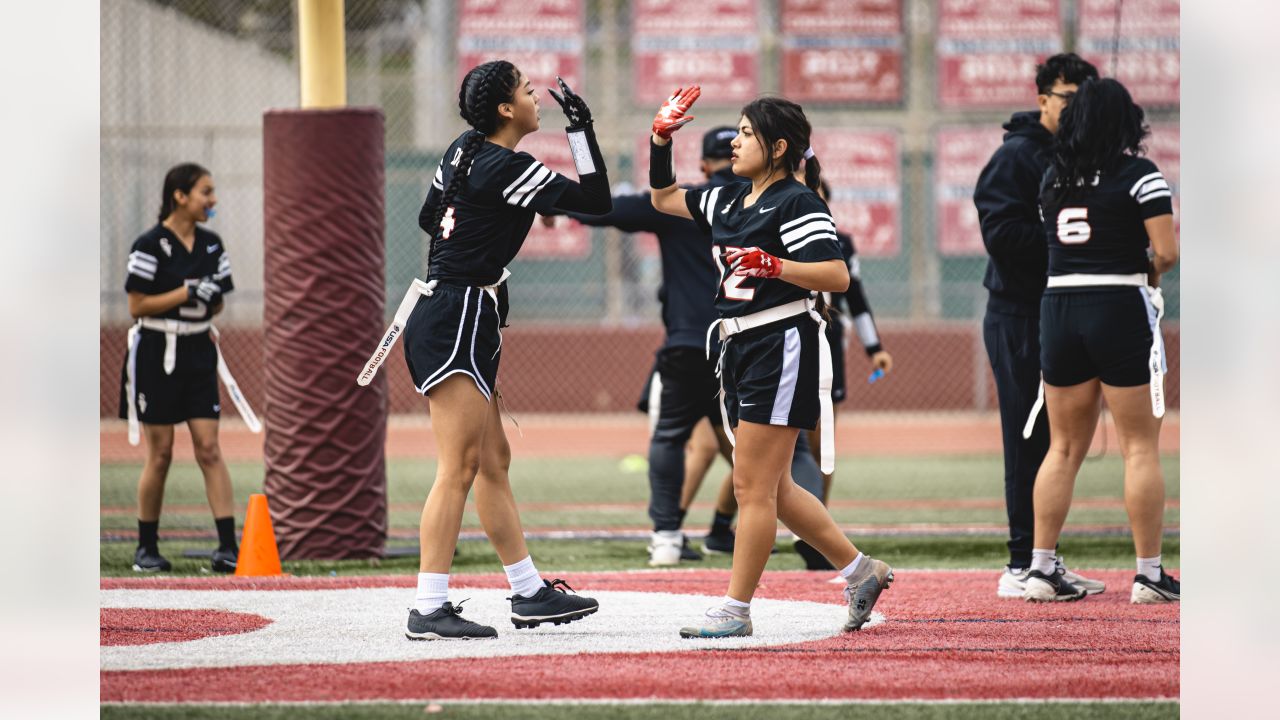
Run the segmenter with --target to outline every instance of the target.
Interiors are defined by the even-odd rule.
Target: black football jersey
[[[1058,182],[1055,170],[1051,165],[1041,184],[1041,207],[1049,248],[1048,275],[1083,274],[1125,274],[1146,273],[1148,269],[1147,249],[1150,243],[1144,225],[1145,220],[1172,212],[1171,188],[1154,163],[1143,157],[1125,156],[1114,172],[1096,175],[1090,188],[1079,190],[1070,198],[1055,198],[1059,193],[1055,188]]]
[[[218,235],[197,225],[195,229],[195,241],[189,253],[173,232],[160,223],[134,241],[127,263],[126,292],[137,292],[148,295],[156,295],[171,291],[183,285],[186,280],[209,277],[219,284],[225,295],[234,289],[230,260],[222,240]],[[213,308],[196,297],[189,302],[152,317],[200,322],[211,319]]]
[[[808,262],[844,259],[837,241],[836,228],[828,206],[818,195],[796,180],[785,179],[768,187],[750,208],[743,208],[743,201],[752,189],[750,181],[686,191],[686,205],[700,229],[711,236],[713,254],[720,277],[716,298],[716,307],[721,317],[743,316],[812,296],[811,291],[781,280],[735,276],[724,256],[738,248],[757,247],[781,259]]]
[[[442,217],[441,232],[430,249],[428,279],[447,279],[471,285],[489,285],[499,281],[503,270],[517,255],[531,227],[535,213],[547,213],[571,181],[524,152],[516,152],[486,140],[476,152],[468,175]],[[426,199],[427,207],[439,203],[457,168],[468,131],[453,142],[442,159]]]

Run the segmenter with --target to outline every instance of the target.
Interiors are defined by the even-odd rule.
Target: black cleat
[[[211,565],[214,572],[223,573],[235,573],[237,566],[238,550],[219,548],[213,552]]]
[[[807,570],[831,571],[836,569],[823,555],[810,545],[803,540],[797,539],[794,544],[794,551],[804,559]]]
[[[1055,571],[1047,575],[1033,569],[1027,573],[1022,599],[1031,602],[1062,602],[1077,601],[1085,597],[1087,593],[1084,589],[1076,586],[1065,579],[1064,575]]]
[[[461,617],[462,601],[456,606],[446,601],[441,608],[424,616],[415,609],[410,610],[405,632],[407,638],[413,640],[461,640],[497,638],[497,633],[495,628],[468,621]]]
[[[564,580],[558,579],[551,581],[544,581],[544,585],[533,597],[526,597],[516,594],[509,598],[511,602],[511,620],[517,629],[534,628],[546,621],[558,625],[571,622],[582,618],[597,611],[599,607],[598,601],[575,594],[569,594],[564,589],[573,590]]]
[[[701,561],[703,558],[702,554],[692,547],[690,544],[687,536],[684,536],[680,557],[680,561]]]
[[[1131,593],[1131,604],[1159,604],[1180,602],[1180,582],[1160,569],[1160,580],[1156,582],[1150,580],[1142,574],[1135,575]]]
[[[732,555],[734,551],[735,541],[735,532],[731,529],[727,529],[722,532],[711,532],[706,535],[703,542],[703,550],[708,554],[727,554]]]
[[[161,572],[167,572],[171,570],[171,563],[159,553],[158,549],[139,546],[135,553],[134,562],[132,567],[134,571],[150,573]]]

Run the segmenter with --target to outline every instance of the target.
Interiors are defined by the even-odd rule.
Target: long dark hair
[[[449,182],[437,207],[431,227],[433,246],[441,231],[440,224],[445,212],[465,182],[475,155],[482,146],[486,137],[497,131],[500,119],[497,109],[500,104],[512,102],[519,78],[519,70],[511,63],[504,60],[496,60],[477,66],[469,71],[462,82],[458,96],[458,104],[460,115],[472,128],[465,138],[460,159],[453,171]]]
[[[816,157],[805,158],[806,151],[810,148],[811,126],[800,105],[780,97],[763,97],[752,101],[742,108],[741,115],[748,119],[765,155],[768,173],[772,175],[780,162],[788,174],[793,174],[799,169],[801,161],[805,161],[805,185],[816,192],[820,186],[821,166]],[[775,160],[771,150],[778,140],[786,140],[787,147],[782,157]]]
[[[1082,83],[1068,105],[1062,110],[1055,139],[1053,166],[1056,176],[1055,186],[1049,189],[1051,196],[1064,199],[1088,193],[1096,176],[1113,170],[1125,155],[1141,155],[1146,151],[1142,141],[1150,134],[1143,109],[1135,103],[1127,89],[1119,82],[1111,78],[1089,79]]]
[[[176,208],[174,193],[178,191],[189,194],[201,177],[212,175],[207,169],[197,163],[184,163],[173,167],[166,173],[163,186],[162,201],[158,217],[158,222],[163,222]]]

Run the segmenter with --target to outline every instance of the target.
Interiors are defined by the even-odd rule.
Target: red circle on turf
[[[267,626],[272,621],[259,615],[215,610],[160,610],[136,608],[102,608],[100,612],[100,646],[122,646],[198,640],[202,638],[251,632]]]

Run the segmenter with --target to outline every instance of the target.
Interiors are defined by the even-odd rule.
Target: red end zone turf
[[[452,699],[612,699],[645,698],[680,700],[751,699],[868,699],[1177,698],[1179,691],[1179,606],[1132,606],[1128,602],[1132,571],[1089,572],[1108,583],[1108,592],[1079,602],[1037,606],[995,598],[996,571],[902,571],[877,606],[887,621],[865,631],[811,642],[747,649],[718,649],[714,642],[690,642],[687,651],[483,657],[401,662],[243,666],[174,670],[102,671],[102,700],[120,702],[179,702],[362,701]],[[386,577],[250,579],[218,578],[131,578],[102,581],[102,589],[279,590],[405,587],[407,605],[413,577]],[[588,595],[592,590],[721,595],[728,579],[725,570],[624,573],[572,573],[568,581]],[[768,572],[757,597],[838,603],[839,587],[827,583],[828,573]],[[136,633],[167,626],[163,611],[102,612],[103,638],[120,636],[125,623]],[[501,575],[453,577],[451,587],[506,588]],[[573,628],[608,634],[610,623],[627,622],[603,611]],[[335,628],[334,643],[359,642]],[[672,618],[671,633],[687,618]]]

